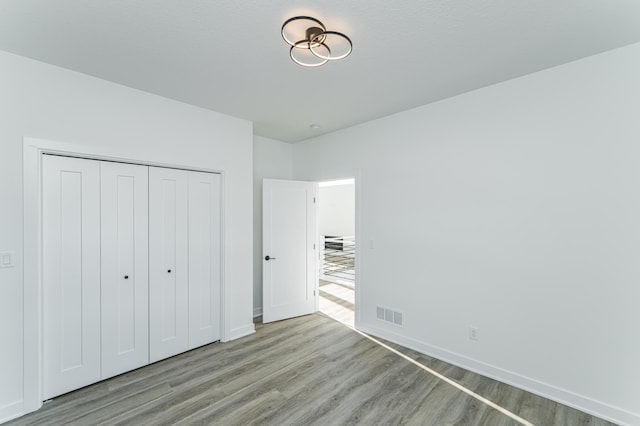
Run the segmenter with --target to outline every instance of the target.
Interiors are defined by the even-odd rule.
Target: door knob
[[[124,277],[125,280],[129,278],[128,274],[127,276],[126,274]]]
[[[265,260],[267,261],[271,260],[275,260],[277,258],[273,257],[270,257],[268,254],[266,257],[265,255]]]
[[[170,268],[169,270],[166,271],[169,273],[171,273],[172,272]]]

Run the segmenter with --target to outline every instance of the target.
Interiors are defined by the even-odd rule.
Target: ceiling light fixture
[[[321,66],[330,61],[346,58],[352,51],[352,41],[345,35],[335,31],[328,31],[322,22],[317,19],[307,16],[296,16],[285,21],[282,27],[281,32],[283,38],[290,46],[290,56],[293,61],[301,66],[310,67],[316,67]]]

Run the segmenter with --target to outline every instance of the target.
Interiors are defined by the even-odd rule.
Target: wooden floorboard
[[[319,280],[319,311],[336,320],[351,327],[355,326],[354,325],[355,298],[353,289],[344,285],[323,280]]]
[[[344,424],[469,425],[515,425],[522,424],[344,325],[320,313],[278,322],[256,325],[256,333],[233,342],[212,344],[56,398],[37,411],[7,424],[12,425],[210,425],[340,425]],[[603,420],[391,343],[383,342],[417,362],[453,380],[535,425],[612,425]]]

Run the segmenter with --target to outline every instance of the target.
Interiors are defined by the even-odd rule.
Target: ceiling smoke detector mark
[[[403,326],[404,316],[402,312],[380,306],[376,306],[376,318],[379,320],[384,321],[397,326]]]

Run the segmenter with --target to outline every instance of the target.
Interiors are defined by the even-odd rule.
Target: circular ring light
[[[281,34],[283,38],[289,45],[294,46],[298,43],[296,40],[300,40],[300,35],[306,35],[306,31],[307,29],[319,26],[323,32],[327,30],[326,29],[323,23],[317,19],[307,16],[297,16],[289,19],[285,21],[281,29]]]
[[[311,43],[307,40],[302,40],[297,42],[292,46],[290,48],[290,56],[293,61],[301,66],[310,67],[318,67],[327,63],[330,59],[325,59],[315,55],[309,47],[300,47],[303,46],[309,46]],[[323,52],[325,56],[330,55],[330,50],[327,45],[320,44],[321,48],[317,49]]]
[[[298,16],[286,20],[282,26],[281,31],[282,38],[290,45],[290,56],[293,61],[301,66],[310,67],[318,67],[323,65],[330,61],[342,59],[350,55],[353,47],[351,39],[344,34],[336,31],[327,31],[323,23],[317,19],[309,16]]]
[[[321,44],[324,45],[325,44],[334,46],[336,44],[344,44],[345,48],[343,53],[333,56],[330,51],[328,55],[320,49],[316,49],[319,44],[315,43],[310,43],[309,48],[314,55],[322,59],[333,60],[337,60],[345,58],[351,54],[352,50],[352,43],[350,39],[345,35],[341,33],[334,31],[325,31],[322,35],[324,39]],[[334,45],[334,38],[338,40]]]

